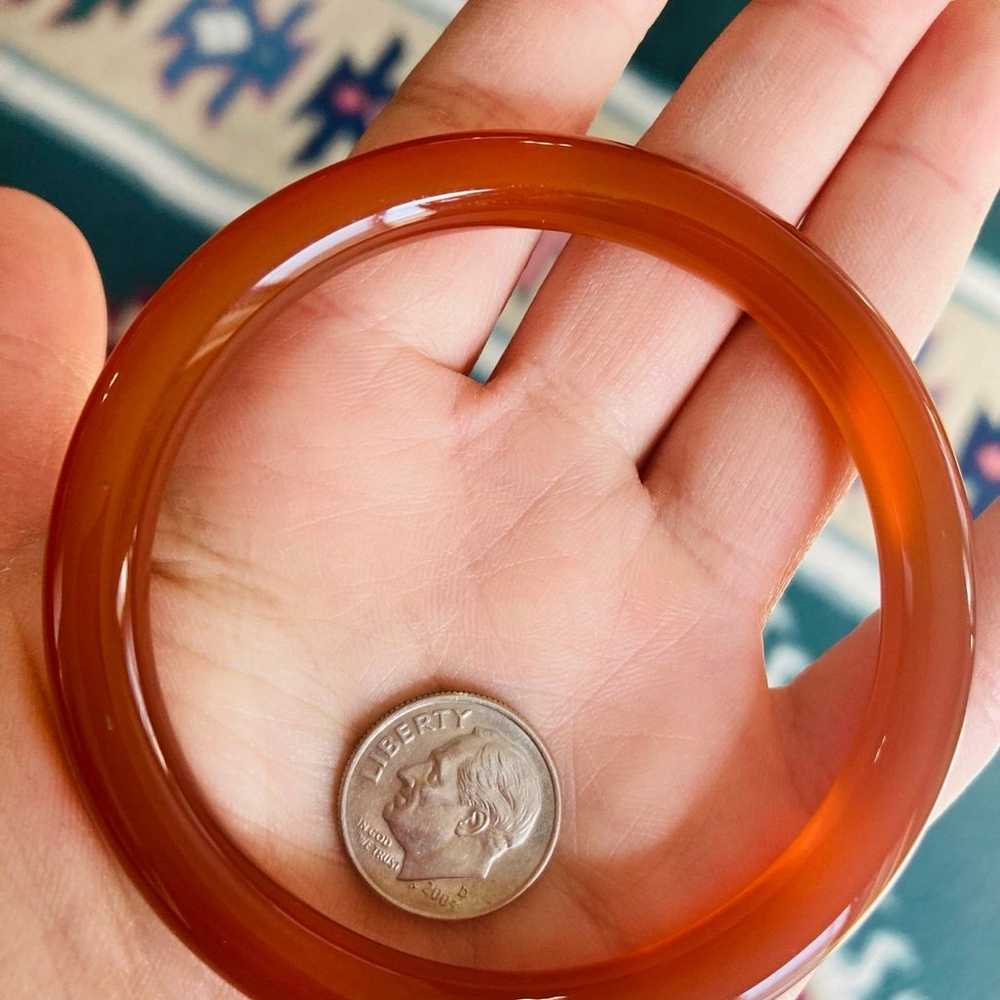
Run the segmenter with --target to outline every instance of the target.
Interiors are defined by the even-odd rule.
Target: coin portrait
[[[558,782],[552,760],[538,736],[505,705],[466,692],[431,695],[402,705],[377,723],[358,745],[344,771],[340,800],[340,822],[346,849],[359,873],[383,898],[413,913],[445,919],[463,919],[488,913],[518,897],[542,872],[556,844],[560,810]]]

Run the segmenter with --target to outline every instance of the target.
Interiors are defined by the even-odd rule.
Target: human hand
[[[870,680],[878,628],[865,624],[786,690],[765,686],[760,629],[797,560],[848,479],[845,450],[817,400],[778,350],[720,294],[667,264],[580,238],[570,242],[494,378],[483,387],[465,376],[531,246],[527,233],[454,233],[379,257],[312,292],[236,359],[192,426],[169,483],[156,541],[153,616],[159,669],[178,736],[212,800],[245,850],[291,889],[344,923],[410,951],[461,963],[524,968],[599,959],[666,934],[736,891],[782,849],[812,812],[851,741]],[[945,3],[847,0],[836,7],[755,0],[709,52],[651,130],[643,145],[719,176],[803,227],[860,283],[909,347],[915,350],[942,308],[995,190],[1000,164],[1000,10],[988,0],[956,1],[920,40]],[[0,834],[5,881],[0,923],[10,956],[0,977],[5,995],[214,996],[231,992],[177,943],[140,900],[88,822],[59,753],[44,692],[39,613],[41,553],[52,487],[68,434],[102,358],[103,303],[90,255],[69,224],[31,198],[2,194],[0,439],[0,604],[7,693],[1,715],[6,816]],[[416,693],[459,687],[507,700],[545,736],[563,779],[564,832],[550,869],[520,902],[474,923],[432,924],[388,908],[362,885],[341,851],[334,818],[337,773],[360,732],[381,710]],[[436,131],[500,126],[581,132],[660,5],[644,0],[599,4],[471,2],[363,139],[366,148]],[[978,672],[963,744],[945,798],[953,797],[996,749],[1000,666],[1000,509],[977,525],[980,603]]]

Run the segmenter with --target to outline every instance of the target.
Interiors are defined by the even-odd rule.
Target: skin
[[[759,631],[776,598],[851,474],[843,448],[814,396],[758,329],[712,289],[666,265],[584,240],[572,240],[494,378],[483,387],[464,377],[531,246],[524,233],[454,233],[389,254],[312,293],[239,357],[196,421],[173,471],[158,532],[153,592],[159,667],[178,733],[234,835],[273,874],[340,920],[405,949],[454,961],[516,967],[600,958],[672,930],[740,887],[789,840],[815,806],[849,746],[873,667],[878,628],[866,623],[787,689],[765,686]],[[917,350],[943,307],[996,190],[1000,169],[1000,6],[992,0],[754,0],[701,61],[642,144],[718,175],[803,227],[866,291],[910,349]],[[65,442],[102,360],[105,306],[91,254],[71,224],[34,198],[7,190],[0,194],[0,774],[5,799],[0,824],[0,992],[4,996],[219,998],[234,992],[175,940],[126,881],[87,818],[55,742],[42,661],[38,599],[47,511]],[[335,776],[358,733],[392,703],[438,688],[479,688],[516,706],[549,743],[564,782],[564,839],[544,879],[512,907],[466,926],[431,926],[376,901],[347,867],[332,821]],[[660,6],[652,0],[472,0],[373,125],[364,148],[437,131],[486,126],[582,131]],[[1000,730],[1000,510],[995,505],[976,525],[980,612],[977,671],[962,744],[940,807],[950,802],[994,754]]]

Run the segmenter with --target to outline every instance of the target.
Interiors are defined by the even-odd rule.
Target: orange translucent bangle
[[[173,930],[220,973],[251,997],[367,1000],[689,998],[774,998],[801,979],[875,900],[912,849],[936,799],[957,740],[971,676],[973,627],[969,521],[961,480],[935,411],[911,363],[879,316],[844,275],[793,228],[709,177],[654,155],[602,141],[531,134],[487,133],[420,140],[366,154],[320,171],[268,198],[210,240],[154,296],[113,354],[86,405],[67,455],[55,501],[44,580],[47,652],[66,749],[95,814],[134,882]],[[236,343],[336,270],[417,235],[473,226],[529,227],[585,234],[628,245],[674,262],[722,287],[766,328],[807,375],[836,419],[864,480],[878,542],[882,587],[881,640],[877,670],[857,743],[815,814],[781,855],[727,903],[671,937],[609,962],[526,974],[466,968],[413,957],[348,930],[294,896],[257,867],[229,838],[203,795],[169,724],[155,672],[149,616],[150,552],[164,480],[191,416]]]

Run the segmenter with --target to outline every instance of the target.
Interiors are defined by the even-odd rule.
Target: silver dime
[[[517,897],[541,874],[553,853],[560,822],[560,793],[553,761],[538,736],[506,706],[476,694],[438,693],[405,703],[378,722],[361,741],[345,768],[340,795],[340,821],[347,852],[366,882],[385,899],[412,913],[440,919],[466,919],[493,911]]]

